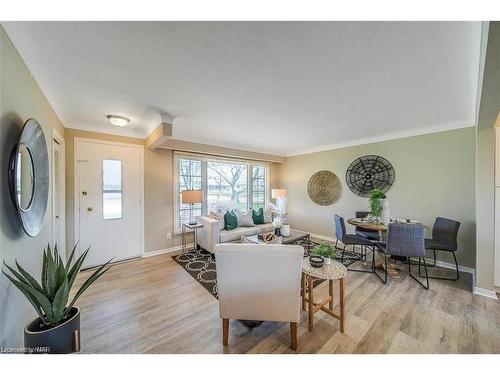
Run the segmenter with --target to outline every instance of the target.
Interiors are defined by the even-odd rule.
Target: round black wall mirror
[[[45,215],[47,205],[49,190],[49,163],[47,147],[43,131],[37,120],[33,119],[29,119],[24,125],[18,142],[15,146],[10,157],[9,170],[9,185],[12,201],[18,213],[23,228],[27,235],[32,236],[36,236],[40,231],[42,227]]]

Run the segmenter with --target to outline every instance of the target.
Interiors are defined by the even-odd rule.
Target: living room
[[[0,349],[5,353],[166,354],[499,354],[500,220],[496,204],[500,175],[498,158],[500,23],[493,21],[284,21],[93,21],[1,21],[1,141],[3,153],[1,195]]]

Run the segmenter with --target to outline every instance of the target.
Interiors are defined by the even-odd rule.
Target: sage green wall
[[[29,237],[23,232],[9,196],[9,189],[7,183],[7,169],[10,152],[17,141],[21,129],[25,121],[32,117],[38,120],[42,127],[47,143],[49,156],[52,152],[52,130],[56,128],[60,135],[64,137],[64,128],[5,32],[0,25],[0,148],[1,152],[0,175],[0,260],[12,265],[15,259],[29,272],[39,279],[43,247],[52,241],[52,198],[50,193],[46,215],[41,232],[35,237]],[[23,347],[23,330],[25,325],[35,317],[36,313],[24,297],[8,280],[4,275],[0,273],[0,347]]]
[[[352,193],[345,183],[345,172],[351,162],[361,156],[371,154],[381,155],[390,161],[394,167],[396,175],[395,182],[387,194],[392,216],[419,220],[431,228],[436,216],[443,216],[457,220],[462,223],[459,234],[459,248],[457,256],[461,265],[475,267],[475,128],[465,128],[461,129],[369,144],[290,157],[279,168],[280,187],[288,189],[288,205],[289,221],[293,227],[329,237],[334,237],[333,215],[338,214],[347,218],[354,216],[355,211],[368,209],[368,200]],[[343,191],[340,200],[333,205],[324,207],[317,205],[310,200],[307,193],[307,183],[312,174],[321,170],[329,170],[338,175],[342,182]],[[452,258],[445,255],[441,260],[450,262]],[[352,226],[347,231],[354,231]]]

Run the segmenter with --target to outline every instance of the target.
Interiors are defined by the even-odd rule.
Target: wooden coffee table
[[[297,230],[291,229],[289,236],[282,236],[282,244],[288,244],[286,245],[295,244],[300,245],[304,247],[304,252],[305,250],[304,256],[308,256],[310,250],[313,245],[311,241],[309,233]],[[260,239],[259,239],[258,235],[253,235],[251,236],[247,236],[246,239],[251,242],[258,244],[266,243]]]
[[[313,331],[313,324],[314,314],[320,310],[339,320],[340,326],[340,332],[344,333],[344,327],[345,323],[344,314],[345,307],[344,300],[344,279],[347,274],[347,270],[345,266],[335,260],[331,260],[331,264],[326,264],[319,268],[315,268],[310,265],[308,256],[303,259],[302,272],[302,309],[306,311],[306,301],[308,304],[308,316],[309,330]],[[329,296],[319,303],[314,302],[313,292],[314,288],[314,281],[315,279],[328,280],[329,284]],[[339,309],[339,314],[333,310],[333,280],[339,280],[340,284]],[[306,286],[306,280],[308,285]]]

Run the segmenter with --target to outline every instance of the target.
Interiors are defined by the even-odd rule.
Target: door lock
[[[89,212],[93,210],[93,208],[92,207],[88,207],[87,210],[88,212],[89,210]]]
[[[86,191],[82,191],[82,195],[86,196],[87,194],[87,192]]]

